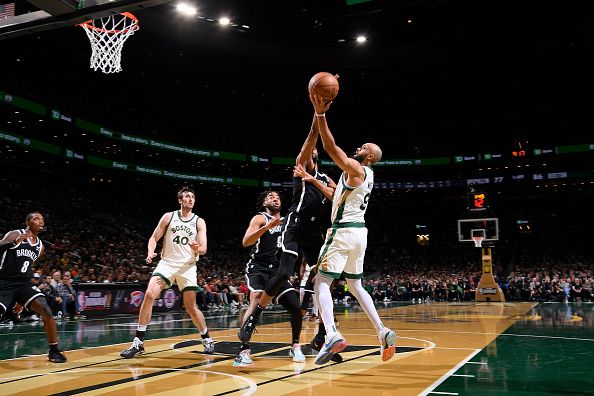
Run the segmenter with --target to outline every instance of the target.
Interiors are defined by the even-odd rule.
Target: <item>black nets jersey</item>
[[[16,246],[10,248],[4,252],[0,258],[0,279],[14,281],[23,281],[30,282],[32,275],[32,267],[34,263],[40,255],[43,246],[40,238],[38,236],[36,244],[31,244],[29,240],[24,240]],[[23,234],[26,230],[19,230]]]
[[[248,266],[255,263],[268,265],[273,264],[278,265],[278,257],[277,252],[280,248],[280,240],[282,232],[282,225],[280,224],[271,228],[262,235],[252,247]],[[266,224],[268,224],[274,217],[264,212],[259,212],[258,214],[263,215],[266,219]]]
[[[288,211],[298,213],[299,215],[312,216],[317,218],[321,218],[328,214],[327,210],[325,210],[324,205],[327,200],[323,193],[315,187],[313,183],[305,182],[300,178],[294,177],[293,180],[293,187],[292,204]],[[316,170],[314,177],[325,185],[329,185],[329,179],[327,175]]]

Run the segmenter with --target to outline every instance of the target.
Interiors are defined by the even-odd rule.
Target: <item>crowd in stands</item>
[[[150,202],[143,205],[132,205],[127,199],[110,200],[90,194],[82,195],[69,188],[31,193],[32,186],[4,180],[1,199],[0,233],[23,227],[26,214],[38,210],[45,216],[47,228],[41,235],[46,251],[36,263],[34,283],[43,291],[56,315],[81,316],[75,296],[77,285],[85,283],[147,283],[157,261],[149,264],[145,262],[147,241],[162,211],[176,209],[175,191],[171,191],[170,207],[153,209],[154,216],[143,215]],[[471,245],[460,244],[454,236],[436,236],[430,246],[420,246],[414,242],[404,243],[386,232],[387,227],[370,225],[370,242],[366,259],[364,286],[375,301],[410,301],[417,303],[448,301],[472,301],[481,275],[480,252]],[[508,300],[573,302],[592,301],[594,278],[592,271],[592,257],[542,240],[525,239],[523,246],[503,240],[494,248],[494,273]],[[246,202],[243,216],[233,214],[220,221],[216,220],[220,213],[210,213],[208,219],[208,253],[198,262],[198,304],[202,310],[247,306],[249,292],[243,274],[249,250],[242,247],[240,242],[252,212],[251,199]],[[339,281],[334,290],[334,299],[347,302],[351,297],[345,282]],[[299,278],[297,271],[291,279],[297,287]],[[200,215],[200,192],[197,211]]]

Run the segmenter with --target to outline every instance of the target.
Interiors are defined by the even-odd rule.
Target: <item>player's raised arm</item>
[[[360,163],[353,158],[349,158],[343,150],[337,146],[334,137],[330,131],[326,120],[325,113],[329,108],[331,103],[316,95],[310,95],[310,99],[313,105],[316,114],[317,122],[324,149],[330,156],[339,168],[340,168],[351,177],[364,178],[364,171]]]
[[[312,158],[312,154],[318,140],[319,132],[316,122],[316,117],[314,115],[309,133],[296,159],[296,165],[300,164],[304,166],[306,170],[311,171],[314,167],[314,163]]]
[[[163,215],[160,220],[157,226],[149,239],[147,247],[147,255],[146,259],[147,263],[151,263],[152,259],[156,257],[158,253],[155,253],[156,246],[158,241],[162,238],[173,215],[172,211]]]

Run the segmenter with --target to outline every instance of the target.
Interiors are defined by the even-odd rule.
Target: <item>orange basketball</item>
[[[325,98],[329,100],[333,100],[337,96],[339,89],[339,84],[337,78],[333,74],[326,72],[319,72],[312,77],[309,82],[308,87],[309,92]]]

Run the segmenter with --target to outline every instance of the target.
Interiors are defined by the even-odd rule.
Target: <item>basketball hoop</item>
[[[473,236],[472,239],[474,241],[475,247],[482,247],[482,242],[484,239],[484,237],[482,236]]]
[[[110,15],[99,19],[86,21],[78,26],[83,27],[91,43],[92,53],[90,60],[90,67],[96,70],[100,68],[104,74],[121,72],[121,53],[124,43],[135,31],[139,29],[138,19],[128,11],[120,14]]]

